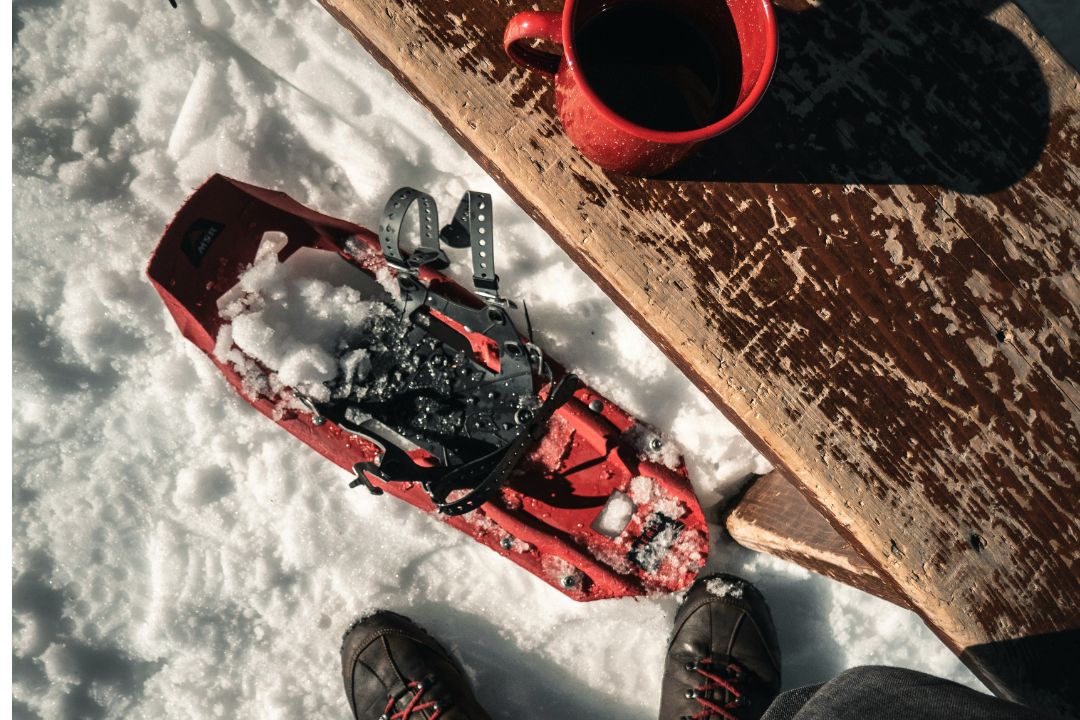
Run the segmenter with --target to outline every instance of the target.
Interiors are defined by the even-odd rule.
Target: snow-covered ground
[[[703,503],[713,504],[767,465],[730,424],[320,7],[305,1],[181,0],[176,11],[164,0],[32,1],[15,3],[14,80],[14,587],[13,706],[16,718],[345,717],[337,655],[340,632],[356,615],[380,606],[410,614],[449,644],[472,672],[482,699],[497,718],[654,718],[664,646],[678,598],[577,604],[466,537],[394,500],[347,489],[345,475],[252,410],[230,390],[210,363],[181,338],[142,271],[164,223],[192,189],[214,171],[283,190],[325,212],[371,225],[389,191],[405,183],[431,191],[447,215],[466,187],[493,192],[503,286],[527,301],[542,344],[619,402],[684,443]],[[785,686],[820,681],[855,663],[888,663],[916,668],[979,685],[910,612],[769,558],[724,545],[715,548],[710,567],[740,573],[760,584],[773,606],[783,647]]]

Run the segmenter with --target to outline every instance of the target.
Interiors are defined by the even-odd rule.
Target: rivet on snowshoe
[[[572,588],[577,585],[577,578],[573,575],[566,575],[561,579],[561,583],[562,587],[567,588]]]
[[[316,414],[312,419],[312,423],[316,426],[322,426],[325,422],[325,418]]]
[[[591,411],[598,414],[602,412],[603,408],[603,403],[600,399],[595,399],[590,402],[588,406]]]
[[[649,442],[648,446],[651,451],[659,451],[663,446],[663,441],[658,437],[653,437]]]
[[[505,536],[500,539],[499,545],[505,550],[511,550],[513,546],[513,540],[511,536]]]

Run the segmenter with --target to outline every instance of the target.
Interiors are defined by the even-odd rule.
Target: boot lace
[[[387,704],[379,720],[410,720],[414,718],[422,718],[422,711],[432,711],[428,720],[436,720],[441,717],[447,705],[433,698],[424,700],[424,695],[430,688],[433,682],[429,679],[409,682],[398,694],[389,696]],[[394,708],[404,701],[403,708],[394,712]],[[411,698],[407,698],[412,693]]]
[[[694,672],[701,677],[703,683],[685,691],[687,698],[696,700],[702,709],[694,715],[684,716],[680,720],[710,720],[714,715],[724,720],[739,720],[734,711],[742,707],[748,707],[751,702],[739,685],[745,676],[745,670],[735,662],[717,663],[706,656],[686,665],[686,669]],[[715,690],[724,690],[731,699],[723,705],[709,698],[710,693]]]

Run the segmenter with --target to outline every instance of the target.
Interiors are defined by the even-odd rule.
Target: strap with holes
[[[428,194],[409,187],[402,187],[395,191],[386,204],[379,228],[379,237],[381,246],[388,263],[397,270],[414,273],[422,266],[429,265],[436,269],[441,269],[449,266],[449,260],[440,246],[438,215],[434,199]],[[401,229],[407,213],[413,203],[417,203],[419,218],[419,245],[406,260],[401,250]]]
[[[468,223],[469,235],[471,242],[474,275],[473,280],[477,293],[485,298],[498,299],[498,277],[494,270],[493,222],[492,217],[491,198],[489,194],[470,191],[466,194],[469,208]]]
[[[447,244],[453,247],[471,247],[473,267],[473,282],[477,293],[487,301],[499,301],[498,286],[499,281],[494,269],[493,225],[491,199],[490,194],[473,191],[467,191],[460,202],[451,223],[443,228],[440,235]]]

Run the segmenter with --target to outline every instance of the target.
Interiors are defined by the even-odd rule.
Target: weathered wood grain
[[[1005,646],[1027,637],[1050,637],[1080,627],[1080,535],[1077,475],[1080,459],[1080,83],[1014,6],[989,0],[793,0],[779,13],[782,52],[774,85],[762,106],[735,131],[708,145],[664,180],[610,177],[577,154],[560,131],[549,81],[509,64],[498,43],[506,20],[529,4],[507,0],[405,1],[321,0],[403,84],[789,478],[954,651]],[[1003,666],[1013,654],[962,654],[997,692],[1019,699],[1048,702]],[[558,0],[533,5],[556,10]]]
[[[753,481],[726,515],[724,525],[730,536],[742,546],[787,560],[810,570],[877,596],[904,607],[909,607],[907,600],[893,584],[883,581],[875,568],[862,557],[779,471],[774,471]]]

